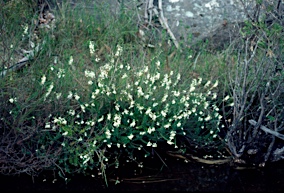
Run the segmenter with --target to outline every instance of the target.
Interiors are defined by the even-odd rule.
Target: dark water
[[[138,192],[167,192],[171,191],[184,192],[279,192],[284,190],[284,161],[267,164],[264,168],[259,168],[238,170],[226,164],[217,166],[207,165],[191,162],[185,163],[183,159],[178,160],[175,158],[169,157],[163,160],[167,167],[159,159],[150,158],[144,164],[143,168],[139,168],[135,162],[130,162],[116,169],[109,169],[108,182],[108,188],[105,184],[104,180],[94,172],[95,177],[78,174],[71,177],[71,181],[66,184],[64,180],[58,176],[56,172],[48,171],[43,172],[37,177],[33,177],[25,175],[17,176],[5,176],[1,175],[0,184],[0,192],[90,192],[127,192],[131,191]]]

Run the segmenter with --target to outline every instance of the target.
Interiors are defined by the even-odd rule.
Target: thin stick
[[[170,29],[168,25],[167,21],[164,16],[162,6],[162,0],[158,0],[158,5],[159,13],[161,14],[159,14],[156,12],[159,16],[159,20],[162,26],[166,29],[168,34],[169,34],[175,45],[177,49],[181,48],[179,46],[179,44],[174,35]]]
[[[279,133],[276,131],[274,131],[262,125],[260,125],[260,129],[261,129],[267,133],[271,134],[283,140],[284,140],[284,135],[280,133]],[[257,122],[254,120],[249,120],[249,123],[254,126],[257,126]]]

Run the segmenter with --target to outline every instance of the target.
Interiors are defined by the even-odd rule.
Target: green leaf
[[[275,121],[275,117],[269,115],[269,116],[266,117],[271,121]]]

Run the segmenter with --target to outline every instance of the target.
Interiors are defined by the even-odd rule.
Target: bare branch
[[[271,134],[283,140],[284,140],[284,135],[275,131],[271,130],[268,128],[262,125],[260,125],[260,129],[261,129],[267,133]],[[249,120],[249,123],[254,126],[257,126],[257,122],[254,120]]]

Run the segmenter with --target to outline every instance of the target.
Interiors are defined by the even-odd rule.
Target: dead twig
[[[261,129],[267,133],[271,134],[283,140],[284,140],[284,135],[280,133],[279,133],[276,131],[271,130],[268,128],[262,125],[260,125],[260,129]],[[253,120],[249,120],[249,123],[254,126],[257,126],[257,122]]]
[[[163,10],[162,7],[162,0],[158,0],[158,9],[155,5],[154,7],[154,1],[152,0],[146,0],[145,6],[144,17],[145,25],[148,26],[151,24],[153,15],[155,14],[157,16],[160,23],[163,28],[166,29],[166,30],[174,44],[176,48],[180,50],[181,52],[179,44],[169,26],[167,22],[167,20],[164,16]]]

